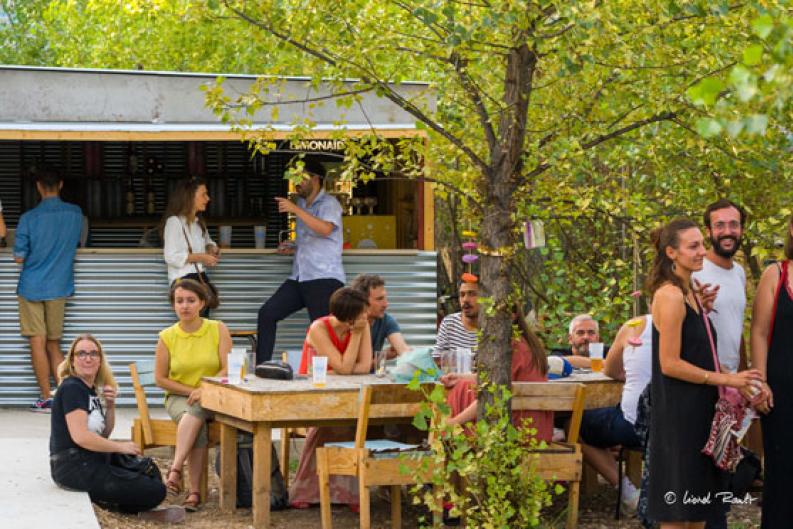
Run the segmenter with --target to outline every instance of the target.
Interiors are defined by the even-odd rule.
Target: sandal
[[[165,483],[166,488],[169,494],[178,494],[181,492],[182,470],[175,467],[170,467],[167,474],[167,479]],[[170,478],[174,472],[177,476],[176,480]]]
[[[193,491],[188,493],[187,497],[185,499],[182,503],[182,505],[187,512],[197,512],[201,503],[201,497],[199,492]]]

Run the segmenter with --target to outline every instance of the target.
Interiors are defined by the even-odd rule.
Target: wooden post
[[[259,422],[255,424],[253,436],[253,488],[252,492],[254,528],[270,528],[271,467],[272,431],[270,423]]]
[[[236,429],[229,425],[222,423],[220,425],[220,455],[221,459],[220,494],[220,507],[222,512],[234,512],[236,508],[237,482],[237,452]]]

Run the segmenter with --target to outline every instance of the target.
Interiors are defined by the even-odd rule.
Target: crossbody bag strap
[[[192,254],[193,252],[191,244],[190,239],[186,230],[185,225],[180,218],[180,223],[182,230],[184,236],[186,241],[189,253]],[[197,274],[201,283],[206,284],[203,278],[197,262],[193,262]]]
[[[776,287],[775,292],[772,312],[768,337],[767,336],[768,347],[770,348],[774,329],[777,309],[779,296],[780,294],[781,288],[786,287],[785,283],[787,282],[788,266],[789,261],[785,260],[781,264],[777,263],[780,271],[780,275],[778,283]]]
[[[710,321],[698,299],[695,293],[695,299],[704,323],[709,340],[710,348],[713,356],[714,364],[717,373],[721,373],[720,364],[711,328]],[[720,385],[718,385],[719,396],[724,398],[724,388]]]

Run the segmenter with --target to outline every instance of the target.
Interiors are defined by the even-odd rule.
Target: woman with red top
[[[793,394],[790,390],[793,379],[793,289],[793,268],[790,264],[793,259],[793,217],[788,221],[783,261],[769,265],[762,275],[756,291],[752,315],[751,340],[752,366],[760,371],[763,379],[760,390],[744,397],[753,397],[753,403],[763,415],[761,420],[765,461],[761,528],[766,529],[788,527],[793,516],[793,503],[787,500],[787,481],[793,470],[793,459],[790,455],[790,448],[793,444]]]
[[[547,374],[548,368],[546,351],[540,340],[530,329],[520,308],[515,306],[513,322],[520,330],[520,338],[512,341],[512,380],[516,382],[544,382],[548,380]],[[452,409],[451,417],[447,422],[452,424],[469,425],[475,421],[477,416],[476,381],[476,374],[452,374],[443,375],[441,381],[449,390],[447,401]],[[522,426],[526,420],[530,419],[528,427],[536,429],[536,437],[538,441],[550,442],[553,434],[553,412],[524,410],[512,412],[512,421],[515,426]],[[470,433],[472,429],[467,426],[466,431]]]
[[[300,372],[304,374],[312,356],[327,356],[329,369],[338,374],[368,374],[372,368],[372,353],[370,333],[367,317],[368,302],[366,295],[348,286],[338,290],[331,296],[329,304],[330,315],[316,320],[311,324],[306,339]],[[289,492],[292,508],[305,508],[312,504],[319,503],[319,489],[316,467],[315,448],[328,442],[352,440],[355,434],[355,427],[323,427],[309,429],[296,476]],[[334,476],[330,478],[331,502],[357,506],[359,494],[355,477]]]

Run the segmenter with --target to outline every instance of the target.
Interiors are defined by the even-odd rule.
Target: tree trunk
[[[507,57],[505,67],[505,89],[503,99],[504,110],[498,125],[498,141],[490,155],[490,170],[484,175],[483,186],[484,204],[489,205],[482,215],[479,235],[482,246],[480,272],[482,285],[489,290],[479,294],[491,297],[492,305],[479,312],[481,335],[477,353],[480,383],[486,381],[500,385],[511,386],[512,306],[519,296],[513,290],[514,256],[517,231],[513,196],[520,182],[526,136],[528,108],[537,55],[524,43],[512,49]],[[488,404],[493,404],[493,394],[480,389],[479,394],[478,418],[483,419]],[[507,412],[512,407],[506,402]]]

